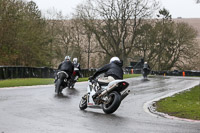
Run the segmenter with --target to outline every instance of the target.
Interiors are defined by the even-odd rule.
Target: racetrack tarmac
[[[147,81],[143,80],[142,77],[126,79],[130,84],[129,88],[131,91],[129,95],[123,100],[117,111],[110,115],[105,114],[101,109],[94,109],[88,108],[84,111],[79,110],[79,103],[81,98],[86,92],[87,82],[76,83],[75,89],[63,89],[63,95],[57,96],[54,91],[54,85],[38,86],[25,87],[3,88],[0,89],[0,133],[95,133],[166,133],[200,133],[200,122],[192,122],[174,119],[169,119],[151,115],[144,110],[144,103],[163,96],[195,85],[200,82],[200,78],[182,77],[167,77],[158,76],[151,78]]]

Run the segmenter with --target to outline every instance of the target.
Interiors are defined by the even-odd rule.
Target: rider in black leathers
[[[104,77],[108,77],[110,76],[114,78],[115,80],[118,79],[123,79],[123,69],[122,71],[123,62],[118,59],[120,58],[116,57],[112,57],[109,64],[107,64],[98,70],[96,72],[91,78],[90,76],[90,79],[94,79],[99,75],[103,73],[105,73]]]
[[[146,69],[150,70],[150,66],[146,63],[148,62],[144,62],[143,68]]]
[[[98,70],[96,72],[93,76],[89,78],[90,81],[94,79],[99,75],[103,73],[105,73],[104,78],[102,79],[98,79],[98,82],[108,83],[117,79],[123,79],[123,68],[122,70],[123,62],[117,57],[112,57],[109,64],[107,64]],[[101,90],[100,88],[98,91],[97,89],[97,92],[92,96],[95,101],[95,99],[99,94],[100,94]]]
[[[58,70],[60,71],[64,71],[69,75],[68,79],[70,79],[72,74],[73,74],[74,69],[74,65],[73,64],[70,60],[70,57],[68,56],[66,56],[64,61],[58,66]]]
[[[150,73],[150,66],[146,63],[148,62],[144,62],[143,68],[142,71],[143,76],[146,80],[148,74]]]

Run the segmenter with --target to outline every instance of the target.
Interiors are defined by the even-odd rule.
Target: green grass
[[[80,78],[79,77],[78,82],[88,81],[88,77],[83,77],[85,78]]]
[[[132,78],[142,76],[141,74],[124,74],[123,77],[124,79],[128,78]]]
[[[54,79],[52,78],[27,78],[23,79],[14,79],[0,80],[0,88],[7,87],[25,86],[40,85],[45,85],[52,84],[54,83]],[[131,78],[141,76],[141,74],[128,74],[124,75],[124,78]],[[79,78],[78,82],[88,81],[88,77],[84,78]]]
[[[174,116],[182,118],[192,119],[196,120],[200,120],[200,86],[196,86],[189,91],[185,91],[181,93],[174,95],[174,96],[163,99],[157,102],[156,103],[157,111],[162,112],[168,114],[172,116]]]
[[[44,78],[46,79],[42,78],[24,78],[22,79],[15,79],[1,80],[0,83],[0,88],[7,87],[12,87],[21,86],[25,86],[40,85],[44,85],[53,84],[54,79],[50,78]]]

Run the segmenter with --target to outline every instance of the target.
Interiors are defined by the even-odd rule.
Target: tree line
[[[77,6],[72,18],[66,18],[59,12],[51,12],[48,17],[42,17],[40,11],[34,1],[26,2],[18,0],[0,0],[0,65],[42,66],[57,67],[58,63],[61,62],[66,55],[78,58],[83,68],[97,68],[108,62],[112,56],[119,56],[124,62],[125,66],[129,65],[129,61],[137,61],[142,58],[149,63],[154,70],[169,70],[174,68],[185,69],[196,69],[197,65],[195,65],[199,59],[199,55],[196,39],[197,35],[197,31],[187,24],[180,22],[174,22],[168,10],[164,9],[159,9],[159,2],[152,0],[110,0],[106,1],[102,0],[89,0],[84,3]],[[155,13],[158,17],[153,17]]]
[[[0,54],[1,56],[0,61],[0,65],[31,66],[43,66],[47,65],[48,67],[49,63],[45,60],[49,60],[49,47],[49,43],[50,39],[46,30],[47,24],[46,20],[41,17],[41,13],[37,6],[34,2],[25,2],[17,0],[0,0]]]

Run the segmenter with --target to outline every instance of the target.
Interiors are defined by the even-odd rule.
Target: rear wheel
[[[86,109],[87,107],[87,94],[85,95],[81,98],[81,100],[79,104],[79,108],[82,110]]]
[[[61,80],[59,78],[56,82],[55,87],[55,91],[58,95],[59,94],[62,92],[61,84]]]
[[[147,75],[145,74],[143,76],[145,80],[147,77]]]
[[[102,104],[102,108],[103,110],[106,114],[110,114],[116,111],[121,103],[121,97],[119,93],[115,91],[114,91],[110,93],[109,96],[108,101],[107,102]]]

